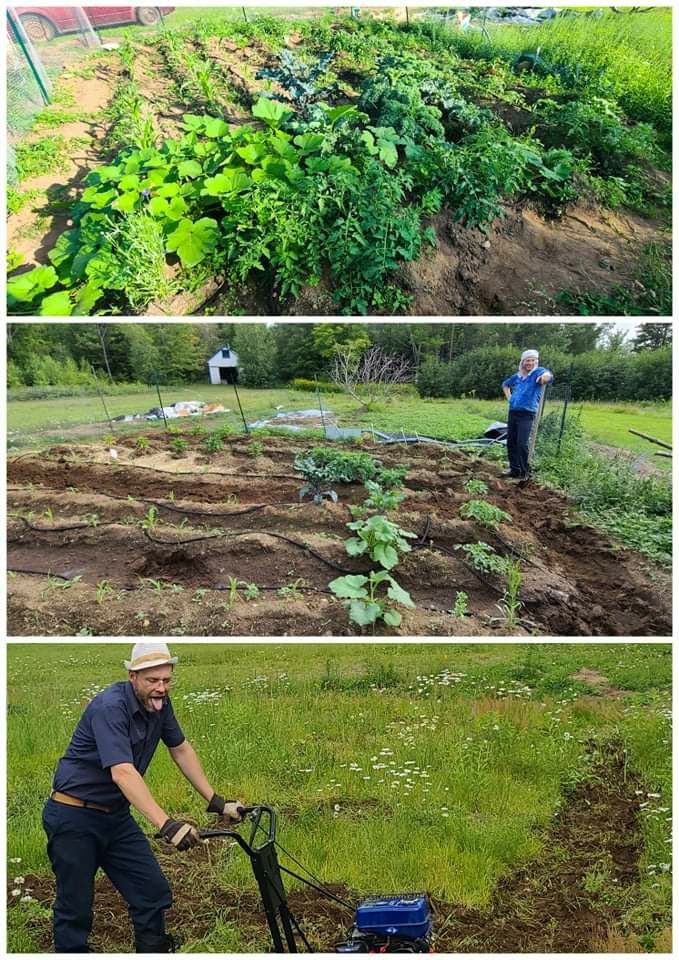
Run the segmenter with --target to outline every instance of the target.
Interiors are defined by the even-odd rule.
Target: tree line
[[[221,346],[230,345],[237,353],[244,383],[257,388],[285,384],[296,378],[327,379],[338,350],[359,354],[376,345],[389,355],[404,357],[410,365],[421,395],[497,397],[497,384],[515,368],[519,352],[528,347],[540,349],[542,362],[554,370],[557,382],[572,379],[574,399],[657,399],[671,396],[671,325],[659,323],[644,324],[631,340],[609,323],[370,323],[139,323],[8,323],[7,386],[91,385],[98,382],[184,384],[207,382],[207,361]]]

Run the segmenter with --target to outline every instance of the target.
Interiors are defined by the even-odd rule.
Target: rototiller
[[[335,945],[334,953],[432,953],[432,916],[428,898],[425,894],[374,895],[365,898],[355,907],[322,886],[321,882],[278,843],[276,836],[276,816],[273,809],[264,805],[241,808],[243,817],[251,820],[252,826],[249,842],[233,829],[204,830],[199,832],[201,839],[224,837],[233,838],[249,857],[260,892],[275,952],[298,953],[298,939],[308,952],[315,952],[289,908],[282,877],[283,872],[306,884],[328,899],[340,904],[353,914],[353,924],[345,940]],[[309,879],[279,864],[277,848],[309,875]],[[257,836],[260,831],[265,838],[256,846]],[[262,817],[266,818],[266,826],[262,825]]]

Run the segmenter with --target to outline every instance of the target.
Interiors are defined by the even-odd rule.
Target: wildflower
[[[9,858],[9,862],[12,863],[20,863],[22,860],[23,859],[19,857],[15,857],[13,858]]]
[[[19,889],[13,889],[12,892],[12,896],[15,897],[19,896],[21,894],[21,890]]]
[[[14,883],[18,885],[22,884],[25,882],[25,878],[22,876],[18,876],[14,879]]]
[[[20,902],[31,902],[35,899],[30,895],[26,895],[22,897],[21,898]]]

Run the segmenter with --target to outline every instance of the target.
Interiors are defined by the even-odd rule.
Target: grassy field
[[[443,438],[464,439],[478,435],[493,420],[506,417],[506,406],[500,398],[497,402],[459,399],[424,400],[410,393],[405,393],[392,403],[367,412],[358,412],[355,401],[341,394],[323,394],[323,405],[337,415],[342,426],[358,425],[391,431],[403,429]],[[80,430],[82,438],[102,436],[110,433],[101,402],[97,396],[14,401],[8,403],[7,423],[10,448],[52,442],[60,430],[92,425],[92,431]],[[588,403],[573,403],[571,411],[580,415],[587,437],[596,442],[651,456],[654,448],[646,442],[628,433],[629,426],[670,442],[672,437],[671,404],[644,405],[623,403]],[[283,388],[264,390],[240,388],[241,401],[248,421],[274,416],[279,405],[288,411],[317,407],[316,394]],[[167,405],[178,399],[192,399],[223,403],[232,412],[214,418],[216,422],[229,421],[236,429],[243,429],[233,389],[200,384],[175,388],[162,387],[163,403]],[[143,411],[158,405],[158,393],[150,389],[144,392],[107,397],[106,404],[111,417]],[[652,462],[669,470],[672,461],[655,457]],[[546,409],[560,409],[560,401],[555,401]]]
[[[450,902],[475,907],[487,906],[498,879],[542,854],[546,829],[573,785],[587,779],[594,744],[614,743],[623,751],[629,776],[638,776],[648,799],[641,812],[643,844],[633,902],[622,904],[629,928],[650,935],[668,922],[671,889],[668,875],[657,866],[668,859],[671,762],[669,709],[671,645],[559,645],[350,645],[294,644],[252,645],[176,644],[180,660],[172,695],[178,717],[218,792],[282,809],[281,843],[326,882],[341,883],[354,892],[417,888]],[[87,701],[109,683],[126,678],[121,664],[127,645],[8,645],[8,849],[10,877],[50,875],[39,814],[55,766]],[[207,824],[202,804],[160,748],[147,776],[152,792],[169,813]],[[233,900],[254,887],[246,858],[215,854],[208,867]],[[31,920],[45,923],[46,906],[29,900],[10,911],[9,950],[26,951],[32,948]],[[239,951],[255,946],[235,925],[223,927],[217,941],[188,942],[183,949]],[[584,668],[606,679],[608,694],[573,676]],[[617,898],[608,864],[598,866],[611,904]]]

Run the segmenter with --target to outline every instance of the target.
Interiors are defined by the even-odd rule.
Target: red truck
[[[78,31],[81,27],[76,16],[76,7],[13,7],[14,11],[21,21],[30,39],[34,41],[50,40],[59,35]],[[160,7],[88,7],[83,8],[94,28],[135,23],[150,25],[158,22],[162,15],[176,10],[174,6]]]

